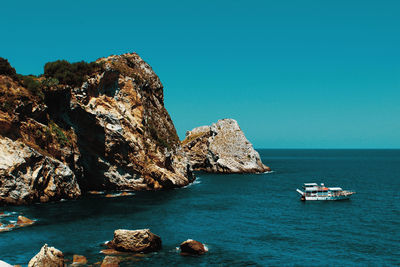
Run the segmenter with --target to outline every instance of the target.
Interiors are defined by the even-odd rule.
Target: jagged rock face
[[[59,250],[53,247],[49,247],[46,243],[41,249],[39,253],[34,256],[30,261],[28,265],[28,267],[45,267],[49,266],[56,267],[64,267],[64,257],[63,253]]]
[[[87,189],[105,189],[129,190],[158,189],[184,186],[188,184],[192,176],[190,165],[184,152],[181,148],[177,134],[171,119],[164,106],[163,99],[163,88],[159,79],[148,64],[143,61],[137,54],[133,53],[99,59],[95,61],[103,66],[102,71],[94,74],[80,87],[72,90],[69,116],[69,120],[77,135],[79,148],[82,155],[82,163],[85,170],[85,180],[80,183]]]
[[[0,137],[0,204],[28,204],[34,202],[46,202],[48,201],[80,197],[81,192],[74,174],[68,166],[57,160],[41,154],[19,141],[13,141],[8,138]]]
[[[258,152],[254,150],[253,146],[246,138],[236,121],[232,119],[223,119],[209,126],[202,126],[187,132],[186,137],[182,142],[182,146],[187,153],[194,170],[218,173],[256,173],[268,171],[271,169],[262,163]]]
[[[43,202],[65,198],[74,198],[79,195],[79,188],[83,191],[92,190],[155,190],[185,186],[193,179],[191,165],[181,146],[172,121],[164,106],[163,87],[159,79],[148,64],[135,53],[97,59],[98,67],[94,68],[80,87],[58,84],[48,87],[44,86],[38,91],[30,91],[19,81],[4,75],[0,75],[0,138],[4,139],[0,159],[9,157],[7,145],[14,146],[13,161],[4,165],[0,179],[0,190],[3,202],[19,204],[37,201]],[[78,181],[79,187],[73,182],[70,187],[65,187],[63,180]],[[47,79],[44,76],[34,80],[40,84]],[[32,186],[31,181],[38,181],[40,188],[36,188],[36,183]],[[50,189],[47,185],[49,179],[54,182]]]

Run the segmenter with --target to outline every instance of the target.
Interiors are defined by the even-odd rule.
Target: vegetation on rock
[[[101,68],[99,64],[94,62],[88,63],[84,61],[77,62],[71,63],[65,60],[56,60],[58,61],[50,62],[46,63],[44,67],[44,76],[49,79],[50,78],[56,79],[62,84],[73,86],[79,86],[85,81],[85,76],[90,74],[94,72],[95,70]]]
[[[41,82],[35,77],[31,75],[26,75],[28,76],[22,76],[22,82],[25,87],[34,95],[38,97],[43,100],[44,99],[44,95],[41,86]]]

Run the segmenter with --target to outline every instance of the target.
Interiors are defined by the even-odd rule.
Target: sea
[[[161,237],[163,248],[158,252],[122,258],[121,266],[400,266],[400,150],[323,150],[259,149],[262,161],[273,169],[271,173],[233,175],[198,173],[196,181],[185,188],[155,192],[137,192],[130,196],[107,198],[103,195],[88,195],[76,200],[16,207],[0,207],[0,212],[6,213],[0,217],[2,223],[13,223],[19,214],[37,221],[34,225],[0,233],[0,259],[11,264],[26,265],[45,243],[62,251],[68,261],[75,254],[84,255],[90,264],[100,263],[104,256],[101,252],[104,242],[112,239],[115,229],[140,229],[147,228]],[[350,200],[338,201],[316,201],[302,202],[296,190],[306,182],[314,182],[356,191]],[[209,252],[201,256],[180,256],[178,248],[180,243],[188,239],[195,239],[205,244]]]

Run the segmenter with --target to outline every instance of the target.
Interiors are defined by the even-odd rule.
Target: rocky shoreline
[[[203,171],[221,173],[256,173],[268,171],[269,167],[262,164],[259,156],[234,120],[229,119],[221,120],[210,126],[199,127],[189,132],[184,140],[180,142],[173,123],[164,105],[163,87],[159,79],[150,66],[135,53],[128,53],[99,59],[91,63],[58,61],[45,64],[44,76],[24,76],[17,74],[5,59],[0,58],[0,176],[0,205],[17,205],[77,198],[88,192],[105,191],[124,191],[159,190],[186,186],[195,179],[193,171]]]
[[[147,63],[135,53],[102,57],[93,63],[72,63],[58,61],[46,64],[44,75],[39,77],[18,75],[5,59],[0,58],[0,152],[0,205],[25,205],[40,202],[60,201],[66,199],[75,199],[87,194],[102,195],[108,198],[130,196],[136,191],[149,190],[160,190],[183,187],[194,181],[194,170],[216,173],[261,173],[271,170],[261,162],[260,157],[246,137],[235,120],[225,119],[211,125],[199,127],[187,132],[185,140],[180,141],[171,118],[164,106],[163,87],[158,77]],[[148,229],[132,230],[119,229],[114,231],[114,238],[106,244],[106,249],[100,250],[105,256],[102,262],[92,262],[83,255],[73,255],[72,259],[66,258],[60,250],[45,244],[29,262],[28,267],[50,266],[83,265],[119,266],[120,262],[127,261],[144,254],[162,250],[161,238]],[[189,239],[180,244],[178,252],[183,256],[198,256],[207,253],[207,246],[195,240]],[[36,220],[13,214],[13,220],[0,220],[0,233],[35,224]],[[84,75],[74,77],[80,82],[63,78],[68,68],[85,69]],[[10,266],[0,260],[0,265]],[[0,214],[4,217],[11,214]]]
[[[90,264],[95,266],[108,267],[117,267],[122,262],[132,261],[143,256],[144,254],[149,253],[156,252],[162,249],[162,242],[160,237],[154,234],[148,229],[129,230],[119,229],[114,231],[114,238],[105,244],[108,248],[101,251],[101,253],[106,255],[102,261],[92,262],[83,255],[74,254],[72,260],[65,257],[62,251],[58,250],[57,248],[48,246],[48,244],[44,244],[40,251],[28,262],[28,267],[46,267],[51,266],[58,267],[62,267],[66,266],[68,262],[72,262],[71,266],[82,265],[86,265]],[[207,247],[202,243],[192,239],[188,239],[179,245],[179,251],[182,256],[199,256],[208,252]],[[0,261],[0,266],[12,266],[10,264]]]

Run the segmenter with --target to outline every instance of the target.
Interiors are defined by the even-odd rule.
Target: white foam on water
[[[193,185],[196,185],[201,183],[200,177],[197,177],[193,182],[183,187],[183,188],[187,188]]]
[[[255,173],[260,175],[265,174],[270,174],[276,172],[274,171],[268,171],[260,173]]]

